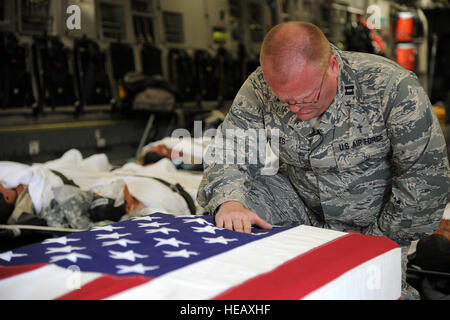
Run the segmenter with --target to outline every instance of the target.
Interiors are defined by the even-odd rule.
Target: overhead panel
[[[122,39],[126,38],[126,27],[124,15],[124,6],[119,4],[104,2],[100,2],[100,12],[99,10],[102,35],[103,38],[116,39]]]
[[[169,11],[164,11],[163,14],[164,27],[165,31],[166,41],[174,43],[184,43],[185,40],[184,31],[183,15],[181,13]]]
[[[51,0],[20,0],[18,3],[20,8],[19,23],[19,32],[25,35],[33,35],[46,33],[50,33],[52,30],[53,18],[50,14],[50,10]]]
[[[132,12],[133,11],[138,12],[145,13],[149,14],[154,12],[153,1],[151,0],[132,0],[131,3]]]
[[[248,5],[249,15],[249,21],[250,35],[251,39],[255,42],[262,42],[264,37],[264,31],[263,27],[264,23],[263,18],[263,9],[261,5],[257,3],[250,2]]]
[[[153,1],[149,0],[133,0],[131,3],[131,7],[132,19],[134,31],[134,35],[138,42],[143,43],[153,43],[155,40],[154,24],[155,18],[155,11],[153,5],[154,5]]]

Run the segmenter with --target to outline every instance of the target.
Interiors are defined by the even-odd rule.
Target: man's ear
[[[338,77],[340,72],[339,65],[336,55],[332,54],[330,57],[329,66],[330,64],[330,70],[331,74],[335,77]]]

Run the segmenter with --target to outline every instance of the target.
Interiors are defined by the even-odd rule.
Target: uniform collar
[[[338,78],[338,91],[335,100],[353,102],[362,102],[362,92],[358,82],[355,74],[348,61],[345,57],[342,51],[337,48],[337,47],[330,43],[333,52],[337,58],[340,70],[340,74]]]

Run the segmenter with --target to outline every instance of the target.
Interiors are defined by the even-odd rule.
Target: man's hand
[[[251,226],[254,225],[258,226],[264,229],[270,229],[273,227],[271,225],[259,217],[255,212],[251,211],[244,207],[241,203],[234,201],[230,201],[222,204],[219,209],[215,217],[216,226],[220,228],[224,228],[238,232],[251,233]]]

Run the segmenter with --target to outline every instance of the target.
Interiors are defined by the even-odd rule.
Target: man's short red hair
[[[321,30],[316,25],[305,22],[285,22],[275,26],[267,33],[263,42],[260,54],[260,62],[262,67],[268,59],[272,59],[273,64],[277,66],[282,73],[284,70],[288,71],[293,63],[304,63],[313,64],[322,73],[328,65],[328,62],[332,52],[329,42]]]

